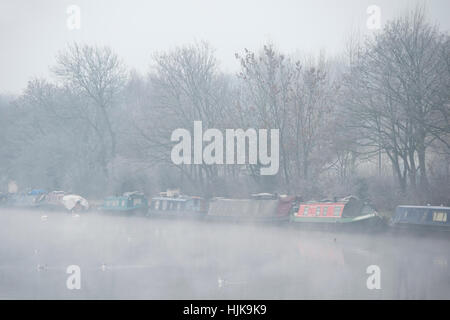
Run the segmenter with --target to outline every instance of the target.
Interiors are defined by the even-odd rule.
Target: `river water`
[[[0,209],[0,299],[450,299],[450,237],[435,237],[404,234],[398,235],[388,232],[374,234],[308,231],[287,226],[249,225],[112,216],[90,213],[73,216],[67,213]],[[80,289],[69,289],[67,267],[78,266]]]

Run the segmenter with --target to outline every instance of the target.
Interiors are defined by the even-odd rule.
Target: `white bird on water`
[[[221,288],[225,286],[226,285],[239,285],[244,284],[247,282],[241,281],[235,281],[233,282],[223,279],[219,276],[218,279],[218,287]]]

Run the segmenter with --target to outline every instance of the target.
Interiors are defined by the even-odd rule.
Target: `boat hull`
[[[147,215],[149,217],[155,218],[170,219],[201,219],[205,218],[206,213],[204,212],[195,211],[179,210],[148,210]]]
[[[325,222],[323,218],[307,218],[291,217],[290,219],[291,225],[301,228],[310,229],[320,230],[339,231],[360,231],[365,232],[372,231],[374,232],[379,231],[383,231],[387,230],[387,225],[382,218],[377,215],[372,214],[370,215],[362,216],[351,218],[341,218],[329,219],[325,220]]]
[[[132,208],[126,209],[102,208],[102,207],[98,210],[102,213],[110,215],[125,216],[142,216],[146,215],[147,209],[145,208]]]

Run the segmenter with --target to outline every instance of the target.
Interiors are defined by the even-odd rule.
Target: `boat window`
[[[142,203],[142,199],[138,198],[136,198],[133,200],[133,204],[134,206],[139,205]]]
[[[320,216],[321,207],[319,205],[316,209],[316,216]]]
[[[323,209],[322,215],[325,216],[327,215],[328,208],[326,205]]]
[[[309,207],[307,206],[305,206],[304,209],[303,215],[306,215],[304,216],[308,215],[308,211]]]
[[[446,222],[447,220],[447,213],[443,212],[433,212],[433,221],[440,222]]]
[[[157,199],[154,203],[154,208],[155,210],[159,210],[160,205],[160,201],[158,200]]]
[[[334,208],[333,215],[336,216],[340,216],[341,211],[341,207],[339,206],[335,206]]]
[[[163,210],[167,210],[168,205],[167,201],[163,200],[165,201],[162,201],[162,207],[161,205],[162,209]]]

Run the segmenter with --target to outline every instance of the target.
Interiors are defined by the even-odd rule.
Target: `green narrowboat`
[[[203,198],[194,196],[179,195],[174,197],[166,196],[155,197],[151,199],[151,203],[148,212],[148,216],[156,217],[175,218],[202,218],[206,215],[207,209],[207,202]]]
[[[137,192],[127,192],[120,196],[112,196],[105,198],[103,203],[100,209],[103,212],[108,213],[128,215],[135,214],[140,214],[145,215],[148,209],[148,203],[147,199],[143,193]]]

